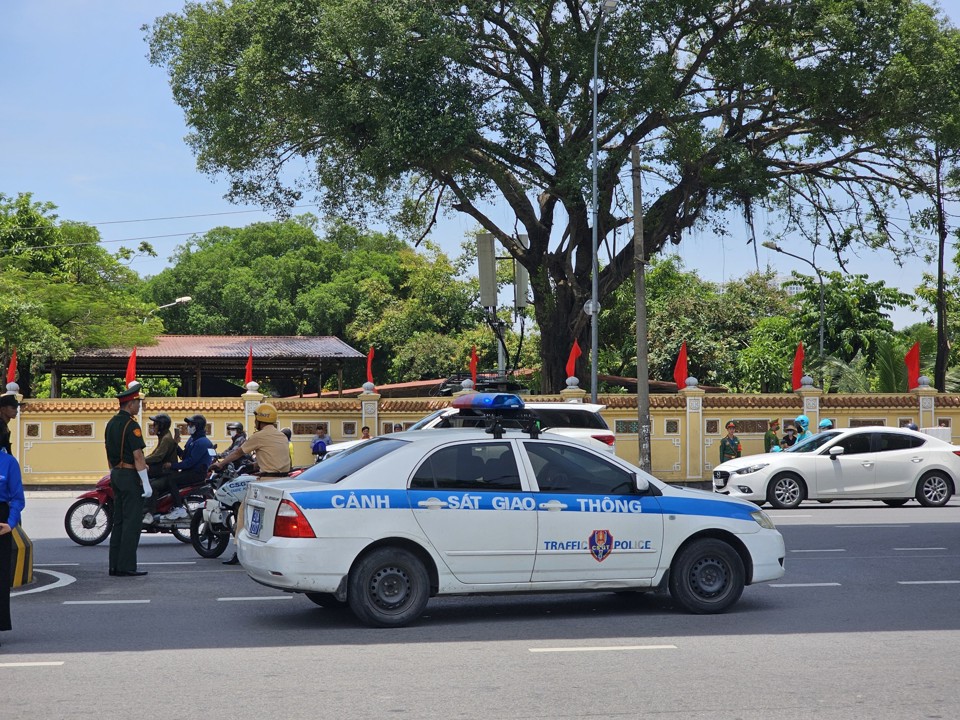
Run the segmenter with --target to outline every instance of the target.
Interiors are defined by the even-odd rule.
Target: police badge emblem
[[[613,543],[613,539],[608,530],[596,530],[589,536],[588,547],[593,557],[599,562],[601,562],[608,557],[612,549]]]

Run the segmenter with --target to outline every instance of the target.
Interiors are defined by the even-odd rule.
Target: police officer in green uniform
[[[108,422],[105,432],[105,445],[114,496],[113,513],[113,524],[109,550],[109,575],[126,577],[147,575],[146,571],[137,571],[137,550],[141,533],[143,513],[143,499],[152,496],[144,453],[145,444],[142,431],[135,417],[139,412],[141,400],[141,384],[135,381],[124,391],[117,395],[120,405],[119,412]]]
[[[720,463],[733,459],[741,457],[742,451],[741,443],[735,434],[736,424],[731,420],[726,424],[727,434],[720,442]]]
[[[771,452],[774,446],[779,446],[780,442],[777,433],[780,427],[778,418],[774,418],[769,421],[769,427],[764,436],[764,452],[767,453]]]

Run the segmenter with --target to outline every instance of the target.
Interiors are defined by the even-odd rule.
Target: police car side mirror
[[[633,474],[634,486],[639,493],[643,493],[649,491],[649,481],[645,478],[635,473]]]
[[[832,459],[836,459],[840,455],[844,454],[845,450],[842,446],[835,446],[830,448],[829,453]]]

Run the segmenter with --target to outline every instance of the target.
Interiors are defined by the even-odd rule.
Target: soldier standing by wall
[[[741,443],[735,434],[736,424],[731,420],[726,424],[727,434],[720,442],[720,463],[733,459],[741,457],[742,451]]]
[[[779,439],[777,433],[780,426],[778,418],[774,418],[769,421],[769,427],[764,436],[764,452],[767,453],[771,452],[774,446],[779,446]]]
[[[114,492],[113,523],[109,551],[109,575],[127,577],[147,575],[146,571],[137,571],[137,550],[141,533],[144,506],[143,500],[152,496],[143,450],[145,446],[142,431],[135,417],[139,413],[141,401],[140,397],[141,385],[134,380],[126,390],[117,395],[120,405],[119,412],[108,422],[105,432],[105,447],[111,478],[111,486]]]

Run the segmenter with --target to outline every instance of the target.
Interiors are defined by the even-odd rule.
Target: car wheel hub
[[[796,483],[789,481],[781,481],[776,488],[776,497],[781,502],[787,504],[795,502],[799,496],[799,488]]]
[[[691,586],[697,594],[703,597],[712,597],[722,591],[727,585],[727,571],[725,565],[716,558],[704,558],[696,563],[691,570]]]
[[[382,608],[394,608],[403,603],[409,593],[409,578],[403,570],[395,567],[383,567],[372,576],[370,588],[371,596],[376,604]]]

